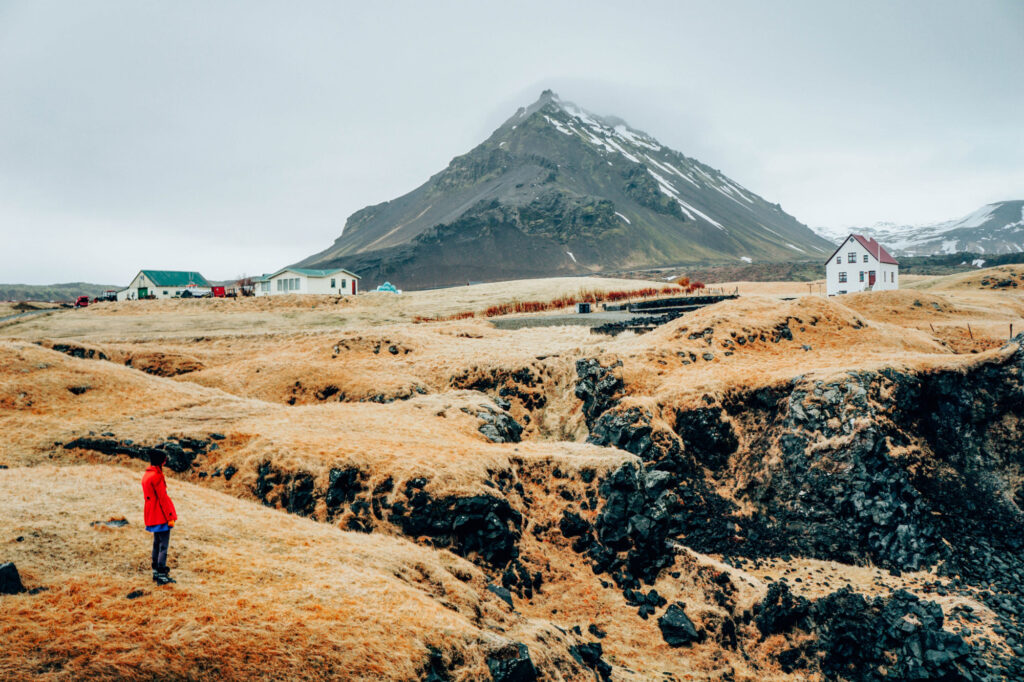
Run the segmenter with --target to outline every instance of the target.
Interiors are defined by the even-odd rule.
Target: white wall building
[[[151,296],[160,299],[173,297],[188,289],[202,289],[207,290],[212,286],[200,273],[192,271],[175,271],[141,270],[126,288],[116,293],[117,301],[146,299]]]
[[[255,294],[259,296],[293,294],[353,295],[357,293],[359,276],[344,269],[331,269],[327,270],[300,268],[286,268],[276,272],[256,279]]]
[[[864,291],[894,290],[899,288],[898,262],[875,240],[859,235],[851,234],[830,257],[826,264],[826,287],[828,296]]]

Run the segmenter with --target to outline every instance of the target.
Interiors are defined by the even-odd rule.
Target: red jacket
[[[142,477],[142,486],[145,498],[144,509],[144,525],[149,526],[159,525],[177,520],[176,510],[167,492],[165,479],[161,467],[157,466],[149,466]]]

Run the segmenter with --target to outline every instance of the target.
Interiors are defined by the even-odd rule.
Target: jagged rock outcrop
[[[890,596],[868,599],[847,586],[813,602],[793,596],[787,583],[779,582],[771,586],[765,599],[755,607],[755,621],[763,635],[781,634],[799,630],[814,633],[815,639],[802,647],[785,650],[780,656],[784,668],[804,667],[812,660],[820,660],[821,671],[831,679],[838,678],[868,682],[880,680],[968,680],[976,678],[970,671],[981,668],[976,654],[963,638],[944,629],[945,619],[941,608],[936,602],[924,601],[904,590],[895,591]]]
[[[413,536],[428,536],[439,546],[448,546],[461,555],[475,554],[488,564],[502,568],[519,555],[517,542],[521,534],[522,516],[504,498],[487,495],[479,495],[467,497],[447,496],[436,498],[421,489],[416,489],[415,482],[407,491],[407,502],[398,501],[392,505],[389,520],[399,526],[405,534]]]
[[[620,405],[621,384],[602,392],[594,389],[597,363],[583,362],[579,393],[594,443],[617,446],[640,456],[640,464],[625,464],[601,481],[599,511],[592,525],[572,510],[564,511],[559,527],[576,551],[587,555],[597,573],[609,573],[622,590],[633,593],[672,563],[680,545],[722,556],[736,566],[768,556],[804,556],[853,563],[871,562],[896,572],[933,567],[954,579],[954,586],[975,586],[984,602],[999,614],[1000,628],[1011,648],[1023,643],[1024,527],[1018,476],[1024,457],[1017,435],[1024,426],[1024,351],[1018,351],[958,370],[853,372],[838,381],[807,383],[800,380],[707,400],[709,406],[675,411],[674,435],[659,437],[653,413]],[[867,671],[881,665],[883,653],[896,651],[900,679],[957,679],[970,647],[942,629],[942,611],[905,593],[879,602],[845,594],[812,604],[774,586],[754,617],[763,634],[800,627],[816,633],[828,675],[859,666]],[[716,491],[716,480],[744,480],[739,494],[755,511],[745,513]],[[793,649],[779,660],[787,668],[815,665],[815,658]],[[1024,673],[1024,663],[1000,655],[1005,674]],[[919,623],[917,634],[904,638],[900,618]],[[857,679],[882,679],[879,673],[866,673]],[[744,473],[744,467],[758,467],[757,476]],[[833,606],[848,616],[828,615]]]
[[[138,445],[129,440],[119,440],[107,437],[93,437],[89,436],[75,439],[63,445],[64,449],[80,449],[93,451],[108,455],[123,455],[146,462],[150,460],[151,452],[160,451],[166,455],[166,466],[176,472],[181,473],[190,469],[196,458],[218,447],[210,440],[178,437],[170,439],[152,446]]]

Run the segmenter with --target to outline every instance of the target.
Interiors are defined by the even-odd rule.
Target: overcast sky
[[[407,193],[486,137],[501,122],[548,87],[595,113],[617,115],[672,147],[713,166],[810,225],[866,225],[882,220],[917,223],[959,217],[990,201],[1024,198],[1024,1],[818,2],[557,2],[193,2],[0,0],[0,282],[47,283],[78,280],[123,285],[141,268],[194,269],[215,280],[274,270],[329,246],[354,210]]]

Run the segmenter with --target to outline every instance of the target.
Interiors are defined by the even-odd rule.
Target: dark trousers
[[[166,570],[166,562],[169,543],[170,530],[153,533],[152,564],[153,570]]]

